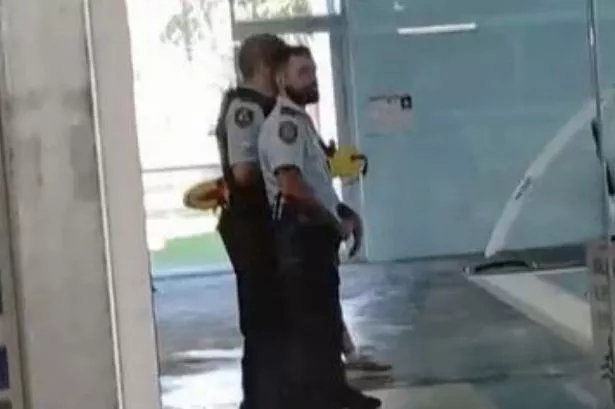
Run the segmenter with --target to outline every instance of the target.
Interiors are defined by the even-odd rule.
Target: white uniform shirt
[[[317,200],[337,218],[337,206],[340,202],[333,187],[331,175],[326,154],[320,145],[320,138],[311,119],[305,110],[286,98],[279,97],[276,105],[261,127],[259,141],[259,157],[270,205],[275,206],[281,191],[275,172],[280,168],[289,166],[296,167],[301,173],[305,181],[313,191]]]

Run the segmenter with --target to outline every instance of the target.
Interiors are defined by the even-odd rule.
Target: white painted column
[[[99,152],[103,159],[101,164],[108,221],[109,254],[114,285],[115,310],[117,317],[118,342],[124,409],[156,409],[160,407],[160,393],[151,279],[146,232],[146,218],[141,169],[139,157],[135,110],[130,36],[125,0],[90,0],[91,8],[92,51],[94,57],[97,111],[99,116]]]
[[[7,204],[7,194],[6,179],[3,172],[4,166],[4,158],[0,155],[0,232],[3,232],[0,236],[0,409],[16,409],[23,408],[23,393],[21,373],[21,364],[17,321],[14,273],[11,250],[9,215]],[[2,146],[2,140],[0,136],[0,146]]]
[[[159,408],[153,317],[144,230],[144,219],[134,120],[129,36],[123,0],[97,1],[92,10],[94,57],[101,69],[97,70],[99,133],[102,143],[98,144],[93,113],[82,0],[12,0],[1,3],[1,40],[4,68],[1,90],[4,152],[7,162],[16,291],[21,333],[22,370],[27,408],[64,409]],[[105,205],[107,218],[101,204],[101,186],[106,189]]]

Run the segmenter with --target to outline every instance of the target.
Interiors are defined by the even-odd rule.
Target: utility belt
[[[336,274],[332,274],[334,268],[339,265],[339,248],[341,241],[338,231],[331,224],[312,222],[300,214],[295,206],[281,203],[279,216],[273,222],[273,231],[280,271],[284,271],[284,276],[295,277],[291,274],[301,274],[306,273],[314,278],[320,277],[330,281],[331,286],[339,286],[339,278]]]
[[[272,269],[275,264],[275,255],[273,229],[269,208],[267,204],[257,198],[253,197],[248,200],[244,197],[235,197],[235,200],[229,200],[222,209],[218,223],[217,228],[234,268],[238,272],[263,271]]]
[[[265,194],[257,189],[253,188],[251,189],[234,189],[230,193],[228,199],[223,205],[218,224],[218,230],[225,240],[234,240],[238,237],[242,242],[247,239],[259,241],[264,245],[266,241],[271,239],[271,212]]]
[[[271,213],[264,189],[259,186],[254,187],[246,188],[235,188],[230,191],[227,199],[222,206],[223,210],[232,215],[250,219],[262,219],[271,220]]]
[[[278,231],[284,230],[287,231],[291,230],[296,234],[303,236],[307,239],[321,242],[324,247],[328,247],[337,250],[341,242],[341,238],[336,227],[323,220],[315,220],[304,214],[297,205],[285,202],[279,194],[275,201],[272,209],[273,223]]]

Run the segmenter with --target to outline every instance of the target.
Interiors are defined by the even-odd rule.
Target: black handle
[[[602,146],[600,142],[600,132],[597,121],[595,118],[591,122],[591,127],[592,135],[596,148],[596,152],[599,157],[602,151]],[[615,196],[615,182],[612,175],[610,167],[607,162],[606,166],[607,178],[607,190],[609,196]]]
[[[361,169],[361,173],[364,177],[367,173],[368,169],[368,160],[366,156],[367,155],[361,154],[351,155],[351,161],[355,161],[359,160],[363,162],[363,165]]]

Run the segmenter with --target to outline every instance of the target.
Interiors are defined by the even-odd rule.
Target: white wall
[[[101,201],[82,4],[81,0],[21,0],[4,2],[2,10],[2,41],[5,69],[2,87],[3,129],[9,179],[18,299],[22,332],[22,348],[27,408],[66,409],[159,408],[152,314],[144,233],[144,223],[133,111],[129,39],[123,0],[97,1],[93,13],[96,60],[99,66],[101,148],[105,157],[109,220],[101,218]],[[109,298],[108,273],[115,278],[117,290],[116,298]],[[117,328],[113,328],[112,300],[118,304]],[[109,252],[105,251],[105,229],[111,237]],[[115,342],[113,333],[119,333],[119,342]]]

